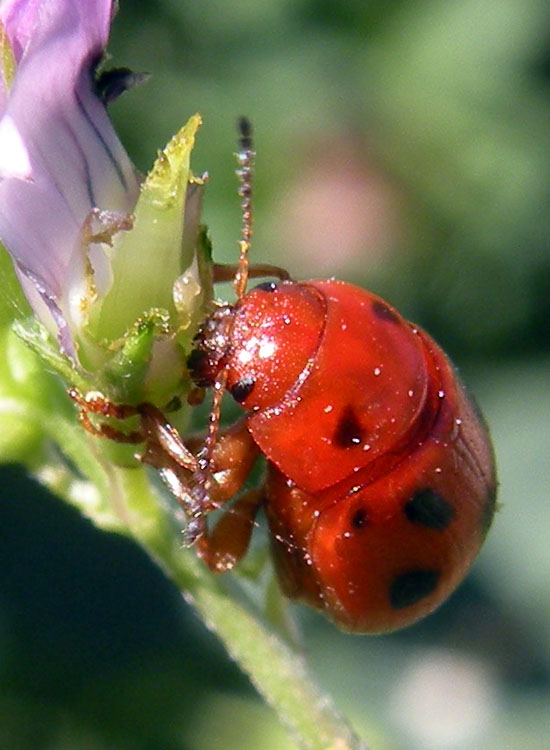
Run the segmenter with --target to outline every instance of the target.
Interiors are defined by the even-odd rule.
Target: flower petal
[[[4,0],[0,8],[0,21],[4,27],[8,36],[16,61],[20,59],[33,34],[36,24],[39,19],[39,15],[43,0]]]
[[[49,290],[47,285],[29,269],[21,265],[20,269],[22,276],[22,286],[29,301],[41,319],[47,319],[49,315],[57,330],[57,335],[60,351],[74,361],[78,361],[73,339],[66,319],[56,300]]]
[[[85,274],[85,255],[81,243],[83,225],[91,210],[97,208],[128,214],[133,209],[139,190],[136,174],[110,123],[105,107],[93,91],[93,69],[103,52],[108,36],[112,5],[111,0],[12,0],[1,7],[0,16],[13,47],[18,66],[0,129],[10,137],[0,143],[0,164],[4,177],[0,187],[0,235],[20,270],[26,269],[62,310],[67,293],[67,271]],[[19,147],[19,158],[14,160],[8,151],[16,142]]]
[[[21,179],[31,179],[32,170],[29,155],[24,143],[18,130],[10,115],[5,115],[0,122],[0,142],[2,145],[0,152],[0,178],[9,177],[15,177]]]

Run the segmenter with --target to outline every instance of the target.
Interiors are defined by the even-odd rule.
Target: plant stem
[[[288,646],[226,591],[221,579],[217,578],[200,562],[192,551],[181,548],[160,509],[144,470],[116,468],[117,479],[131,518],[131,533],[180,589],[185,600],[194,606],[207,626],[222,640],[231,656],[249,676],[258,691],[277,712],[281,720],[291,732],[299,746],[308,750],[367,750],[365,745],[336,710],[330,698],[320,692],[308,676],[303,657]]]
[[[42,410],[42,424],[87,480],[75,479],[73,473],[62,465],[54,466],[48,463],[34,468],[35,473],[58,494],[77,507],[99,527],[128,534],[142,546],[180,590],[184,599],[195,608],[207,626],[221,639],[231,656],[249,676],[258,691],[275,710],[294,738],[298,746],[307,750],[366,750],[366,746],[336,710],[330,698],[322,693],[309,677],[303,657],[266,625],[260,616],[241,604],[228,589],[223,578],[212,574],[192,550],[182,548],[179,530],[154,489],[144,466],[122,467],[113,462],[108,452],[110,444],[87,435],[65,415],[62,408],[51,411]]]

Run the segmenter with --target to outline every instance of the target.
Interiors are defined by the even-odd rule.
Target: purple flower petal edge
[[[1,113],[0,135],[0,237],[12,256],[20,273],[32,282],[50,311],[59,332],[61,319],[70,325],[69,301],[71,289],[85,274],[86,257],[82,243],[82,228],[91,210],[97,208],[124,213],[132,212],[139,190],[136,174],[110,122],[104,105],[94,92],[93,71],[105,48],[112,14],[112,0],[9,0],[0,6],[0,18],[14,51],[18,69]],[[66,331],[60,342],[67,349]],[[43,316],[43,307],[36,313]]]

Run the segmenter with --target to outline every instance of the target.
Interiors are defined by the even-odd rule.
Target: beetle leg
[[[248,273],[248,278],[259,278],[272,276],[284,281],[288,281],[291,277],[285,269],[271,264],[253,264],[249,266]],[[239,268],[238,264],[219,264],[215,263],[213,266],[213,279],[214,283],[228,282],[233,281]]]
[[[156,468],[161,478],[184,511],[187,520],[184,541],[186,546],[191,546],[206,533],[206,515],[211,504],[211,481],[205,481],[203,485],[199,485],[193,480],[199,469],[199,461],[190,448],[185,444],[177,431],[158,408],[148,402],[137,406],[141,419],[142,430],[145,440],[145,450],[140,456],[140,460]]]
[[[205,488],[199,487],[193,482],[193,471],[183,466],[181,460],[177,460],[157,441],[153,439],[148,439],[145,444],[145,451],[138,456],[141,461],[154,467],[172,495],[182,508],[185,516],[184,539],[184,545],[190,547],[206,533],[207,529],[206,524],[207,506],[208,492]]]
[[[264,497],[264,489],[252,489],[239,496],[222,514],[211,530],[205,528],[198,544],[198,553],[213,572],[223,572],[232,568],[243,556],[247,550],[254,525],[255,517]],[[248,430],[246,418],[241,420],[220,434],[213,450],[212,461],[212,480],[209,492],[210,496],[210,509],[218,508],[233,498],[243,485],[247,478],[258,455],[259,451]]]
[[[141,431],[124,432],[108,424],[95,425],[89,417],[90,412],[106,418],[124,420],[138,415],[138,410],[134,406],[122,404],[116,404],[108,400],[100,392],[91,392],[83,396],[76,388],[72,387],[67,391],[70,398],[75,402],[79,409],[78,416],[80,422],[87,432],[97,437],[108,439],[121,443],[137,444],[143,442],[144,437]]]
[[[86,430],[95,436],[123,443],[143,443],[145,447],[138,459],[153,466],[184,511],[186,516],[185,543],[189,546],[199,541],[198,553],[215,573],[230,569],[246,552],[254,524],[254,518],[263,499],[263,490],[250,490],[235,500],[230,509],[226,510],[210,532],[207,527],[206,519],[209,512],[220,507],[235,496],[246,481],[259,452],[247,428],[247,420],[243,419],[219,434],[213,447],[209,470],[205,476],[200,470],[200,462],[195,453],[203,443],[203,438],[196,437],[184,442],[177,431],[166,418],[160,409],[149,403],[143,403],[137,406],[113,403],[99,393],[93,392],[84,396],[74,387],[67,392],[79,409],[79,419]],[[122,420],[139,416],[141,430],[125,432],[107,424],[94,425],[89,416],[90,412],[102,417]],[[197,482],[196,476],[201,476],[202,482]]]
[[[220,572],[233,566],[245,554],[253,527],[254,518],[263,496],[258,490],[248,492],[236,500],[230,509],[224,512],[212,531],[208,530],[206,520],[208,513],[219,508],[235,496],[244,483],[259,452],[249,433],[244,419],[220,434],[214,448],[208,479],[202,484],[197,484],[194,475],[198,466],[198,461],[193,452],[202,445],[203,437],[192,437],[184,443],[159,410],[149,404],[138,407],[142,416],[144,432],[147,438],[141,460],[157,469],[162,479],[183,509],[187,518],[187,525],[185,529],[185,545],[190,546],[198,542],[198,553],[214,572]]]
[[[213,450],[212,461],[212,475],[215,482],[215,487],[212,492],[212,499],[214,507],[219,507],[233,497],[241,488],[246,480],[259,453],[259,449],[254,442],[247,428],[247,421],[244,417],[232,426],[220,433]]]
[[[198,543],[198,554],[214,573],[219,573],[230,570],[245,554],[249,544],[254,525],[255,518],[264,498],[264,490],[261,488],[249,490],[235,500],[231,507],[225,510],[213,528],[202,535]]]
[[[146,443],[146,451],[141,460],[160,468],[155,462],[159,460],[162,454],[171,458],[177,464],[188,471],[193,472],[198,469],[198,462],[196,457],[188,446],[186,446],[178,432],[166,418],[160,409],[149,403],[143,403],[136,408],[141,418],[142,438]],[[160,448],[160,453],[156,448]]]
[[[149,403],[143,403],[137,406],[114,403],[98,392],[90,392],[84,396],[76,388],[72,387],[67,391],[69,396],[79,408],[79,420],[86,430],[94,436],[109,439],[116,442],[136,444],[146,442],[146,448],[143,460],[159,468],[162,453],[166,454],[182,467],[190,471],[195,471],[198,466],[197,459],[185,445],[177,431],[164,416],[161,410]],[[90,412],[106,418],[124,420],[139,415],[141,431],[124,432],[108,424],[95,425],[89,418]],[[148,455],[152,460],[147,460]]]

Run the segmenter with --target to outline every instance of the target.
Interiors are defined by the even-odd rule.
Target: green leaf
[[[29,318],[22,320],[16,320],[13,325],[14,332],[45,364],[64,379],[66,383],[75,386],[84,392],[89,389],[89,383],[69,358],[59,352],[59,348],[43,325],[33,318]]]
[[[0,242],[0,280],[2,287],[2,293],[0,296],[0,326],[8,323],[17,318],[28,317],[31,313],[30,307],[24,294],[14,269],[13,263],[9,254]]]

